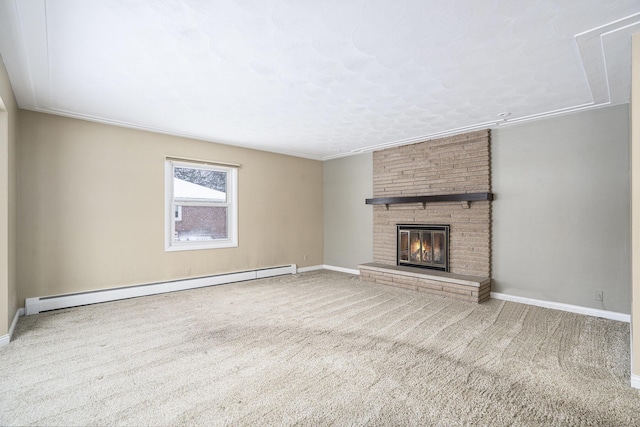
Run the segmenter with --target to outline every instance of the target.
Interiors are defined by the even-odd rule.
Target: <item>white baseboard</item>
[[[297,269],[297,270],[298,273],[302,273],[307,272],[320,270],[324,269],[324,266],[322,265],[315,265],[317,266],[302,267]]]
[[[638,389],[640,389],[640,375],[637,375],[631,374],[630,383],[631,383],[631,387]]]
[[[494,292],[491,292],[490,296],[495,299],[515,302],[542,307],[575,313],[582,314],[630,323],[631,319],[631,315],[627,314],[573,305],[549,301],[540,300]]]
[[[257,279],[277,276],[289,274],[295,274],[297,268],[295,264],[290,265],[282,266],[267,268],[257,269],[259,270],[254,270],[256,274]]]
[[[320,270],[324,269],[334,271],[346,273],[351,274],[358,275],[360,274],[359,270],[340,267],[328,265],[318,265],[314,266],[298,268],[297,272],[301,273]]]
[[[23,309],[25,308],[19,308],[16,312],[14,316],[13,320],[6,335],[0,336],[0,347],[2,347],[9,344],[11,340],[13,334],[19,317],[24,315],[25,310]]]
[[[288,274],[296,274],[296,264],[287,265],[205,277],[118,288],[101,290],[76,294],[72,294],[42,297],[27,298],[25,302],[25,312],[27,316],[45,311],[91,304],[125,299],[210,286],[243,281]]]
[[[347,273],[347,274],[360,275],[360,271],[357,269],[352,269],[334,266],[328,265],[323,265],[323,268],[329,270],[340,272]]]

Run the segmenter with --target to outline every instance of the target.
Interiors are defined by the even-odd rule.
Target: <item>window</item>
[[[237,231],[237,168],[183,161],[166,160],[166,216],[166,250],[170,251],[233,247],[238,246]]]

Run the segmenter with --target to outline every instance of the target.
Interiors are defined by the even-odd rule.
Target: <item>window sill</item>
[[[234,241],[224,240],[226,241],[204,242],[198,242],[178,243],[170,245],[165,248],[165,252],[172,252],[194,250],[219,249],[217,248],[229,248],[238,247],[238,243]]]

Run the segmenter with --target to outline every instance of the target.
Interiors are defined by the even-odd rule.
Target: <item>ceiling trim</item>
[[[101,117],[76,113],[59,109],[33,108],[23,108],[26,110],[41,113],[82,120],[131,129],[155,133],[164,135],[177,137],[231,146],[258,151],[267,152],[321,161],[324,160],[322,157],[305,154],[294,151],[282,150],[278,150],[267,148],[258,148],[253,146],[217,139],[208,138],[194,134],[175,132],[164,130],[150,126],[145,126],[118,120],[107,119]]]
[[[10,54],[3,55],[2,59],[9,74],[13,91],[19,106],[32,105],[36,104],[33,80],[31,73],[31,68],[28,60],[26,43],[16,0],[10,1],[0,2],[0,14],[8,17],[6,25],[0,27],[0,47],[3,52],[10,52]],[[23,72],[18,72],[18,70],[23,70]]]
[[[517,118],[509,120],[503,119],[499,119],[495,121],[487,122],[437,133],[376,145],[344,153],[337,153],[333,155],[322,157],[321,160],[329,160],[364,153],[376,151],[388,148],[416,143],[423,142],[444,137],[452,136],[481,129],[493,129],[521,124],[521,123],[555,117],[583,111],[601,108],[612,105],[608,103],[597,104],[589,103],[581,105]]]
[[[568,107],[521,117],[517,117],[476,124],[443,132],[435,133],[371,146],[343,153],[338,153],[328,156],[322,157],[322,161],[408,144],[427,141],[433,139],[454,135],[483,128],[489,128],[493,129],[569,114],[582,111],[606,107],[612,105],[606,55],[603,41],[605,37],[625,30],[631,32],[636,27],[640,28],[640,13],[636,13],[580,33],[576,34],[574,38],[585,76],[593,101],[588,103]]]
[[[110,125],[165,135],[191,139],[207,142],[233,146],[253,150],[304,158],[312,160],[323,161],[376,151],[403,145],[407,145],[460,134],[482,129],[495,129],[499,127],[507,127],[527,122],[560,116],[583,111],[611,106],[611,102],[598,104],[590,103],[517,118],[511,119],[498,119],[494,121],[479,123],[446,131],[429,134],[365,147],[358,149],[337,153],[327,156],[313,156],[293,151],[262,148],[217,139],[215,140],[193,134],[174,132],[164,130],[148,126],[143,126],[122,121],[87,115],[57,109],[27,108],[27,110]]]
[[[612,101],[610,89],[610,78],[608,74],[606,54],[604,44],[604,38],[610,35],[623,31],[627,31],[631,34],[632,28],[636,27],[640,28],[640,12],[614,21],[577,34],[573,37],[579,53],[583,70],[592,96],[593,104],[604,105]]]

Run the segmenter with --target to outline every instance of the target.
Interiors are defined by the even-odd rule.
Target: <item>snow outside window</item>
[[[166,160],[166,251],[238,247],[237,232],[237,168],[187,162]]]

